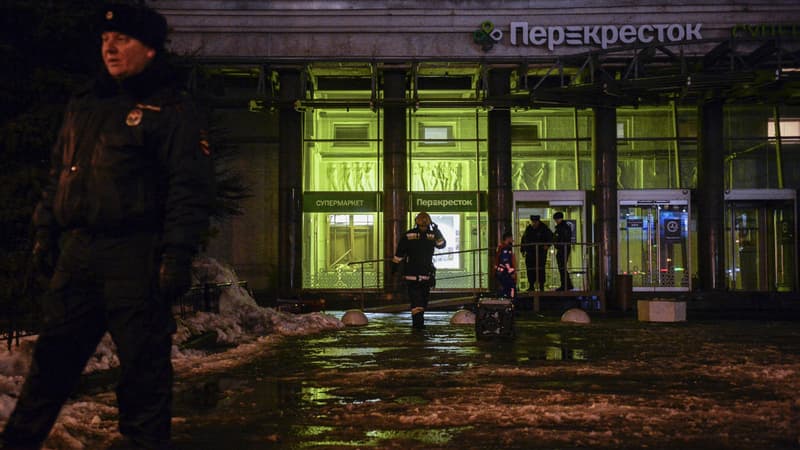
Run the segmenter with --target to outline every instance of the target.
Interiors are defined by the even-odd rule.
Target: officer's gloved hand
[[[33,268],[38,275],[50,278],[54,273],[57,256],[57,247],[56,240],[50,231],[42,229],[36,232],[32,251],[32,260]]]
[[[165,250],[162,256],[158,279],[159,283],[159,292],[162,298],[166,301],[172,301],[186,293],[191,286],[191,263],[193,254],[189,250],[174,247],[170,247]]]

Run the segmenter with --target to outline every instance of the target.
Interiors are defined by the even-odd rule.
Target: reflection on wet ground
[[[322,334],[285,339],[262,358],[228,372],[201,380],[179,381],[176,387],[176,416],[175,439],[176,449],[343,448],[626,448],[797,448],[800,405],[800,332],[796,323],[734,320],[660,324],[639,323],[629,318],[596,317],[591,325],[560,324],[557,317],[523,315],[516,320],[517,336],[512,340],[476,340],[473,326],[449,325],[450,312],[428,312],[424,331],[412,331],[408,314],[368,314],[370,325]]]

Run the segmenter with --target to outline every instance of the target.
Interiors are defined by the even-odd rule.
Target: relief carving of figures
[[[539,190],[546,190],[549,188],[548,183],[548,163],[542,161],[536,171],[533,175],[533,183],[534,189]]]
[[[338,163],[327,163],[327,175],[329,187],[328,188],[335,191],[340,190],[341,186],[341,176]]]
[[[513,165],[512,185],[513,189],[520,190],[529,190],[528,184],[526,178],[525,167],[525,163],[518,162],[514,162]]]

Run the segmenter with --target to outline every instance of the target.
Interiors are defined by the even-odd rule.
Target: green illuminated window
[[[379,113],[366,108],[317,108],[305,112],[303,170],[304,200],[302,253],[303,287],[313,289],[345,289],[376,288],[381,286],[380,265],[374,261],[382,257],[382,238],[379,194],[381,183],[382,163]],[[368,97],[370,92],[350,91],[316,91],[315,97],[321,99],[335,99],[338,95],[353,98]]]
[[[617,189],[688,188],[696,185],[696,109],[669,106],[628,108],[617,108]]]
[[[511,138],[512,148],[512,189],[520,191],[539,190],[571,190],[591,188],[592,173],[590,136],[591,116],[589,111],[576,111],[571,108],[554,108],[550,109],[524,110],[512,110]]]
[[[437,289],[463,289],[482,288],[488,285],[487,273],[486,246],[488,237],[487,218],[483,199],[488,185],[487,174],[487,112],[463,108],[429,108],[409,112],[408,142],[409,148],[409,185],[411,204],[408,224],[412,224],[415,213],[423,210],[429,212],[447,240],[447,247],[436,252],[434,259],[437,270]],[[458,95],[467,95],[464,91]]]

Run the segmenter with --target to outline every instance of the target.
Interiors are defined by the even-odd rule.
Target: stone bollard
[[[580,324],[587,324],[591,323],[591,319],[587,313],[581,309],[577,308],[571,308],[563,313],[561,317],[561,322],[575,323]]]
[[[474,325],[476,318],[475,314],[471,311],[465,309],[461,309],[452,316],[450,320],[450,324],[455,325]]]
[[[368,324],[368,320],[365,314],[361,310],[357,309],[346,310],[341,319],[341,321],[347,326],[363,326]]]
[[[681,300],[663,299],[657,298],[648,300],[638,300],[637,304],[638,316],[638,321],[655,322],[686,322],[686,302]]]

